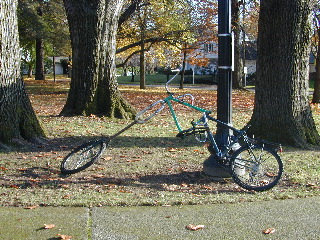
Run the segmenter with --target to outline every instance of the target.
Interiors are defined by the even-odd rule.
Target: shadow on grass
[[[62,175],[56,166],[51,166],[48,162],[48,165],[41,164],[34,166],[23,168],[16,171],[11,176],[13,181],[8,182],[6,178],[0,177],[0,185],[22,189],[40,189],[45,188],[58,189],[63,188],[72,189],[75,191],[91,186],[100,186],[103,188],[114,185],[130,189],[151,189],[151,191],[176,191],[196,193],[205,193],[239,192],[239,189],[231,187],[230,180],[220,179],[220,181],[213,177],[208,176],[201,172],[201,166],[190,169],[188,171],[172,172],[167,169],[163,169],[156,172],[143,173],[137,176],[137,174],[112,177],[102,174],[96,175],[89,171],[78,174],[70,175]],[[169,147],[184,148],[199,146],[199,143],[193,138],[181,139],[173,137],[141,137],[119,136],[111,142],[111,147],[115,149],[119,148],[165,148]],[[85,142],[97,139],[99,137],[69,137],[49,140],[49,144],[47,144],[42,147],[34,149],[20,149],[20,152],[31,152],[70,151],[74,148]]]
[[[122,136],[118,136],[110,142],[109,146],[113,148],[133,148],[131,147],[140,148],[156,148],[167,147],[182,148],[195,146],[199,146],[199,142],[198,142],[192,137],[182,139],[175,137],[138,137]],[[50,139],[46,140],[42,143],[21,146],[17,147],[13,147],[8,151],[2,151],[2,153],[17,152],[40,152],[63,151],[70,151],[76,147],[80,146],[80,145],[90,141],[105,138],[100,136],[92,137],[86,137],[80,136],[78,137],[71,137]]]
[[[232,180],[231,178],[223,179],[219,179],[206,175],[201,170],[176,173],[172,173],[168,172],[164,173],[160,173],[148,174],[137,177],[137,176],[132,177],[128,176],[122,177],[109,177],[106,175],[96,175],[89,172],[87,174],[75,175],[66,175],[60,174],[55,168],[33,167],[24,170],[14,176],[15,181],[9,183],[1,181],[0,177],[0,184],[3,186],[11,187],[22,189],[68,189],[73,190],[76,192],[80,189],[87,188],[87,187],[96,189],[96,187],[107,188],[109,185],[111,189],[128,189],[128,191],[140,191],[136,189],[149,189],[153,192],[162,191],[187,192],[196,194],[209,193],[217,194],[218,193],[225,193],[248,192],[242,189],[236,188],[231,184]]]

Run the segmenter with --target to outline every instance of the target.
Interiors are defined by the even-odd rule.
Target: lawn
[[[210,155],[205,146],[192,137],[182,140],[175,137],[177,132],[167,110],[147,123],[136,125],[111,142],[107,150],[98,163],[84,171],[70,176],[61,175],[59,171],[61,162],[71,149],[86,141],[115,133],[132,121],[93,116],[83,117],[62,117],[58,116],[66,100],[69,82],[60,79],[55,83],[48,81],[38,81],[26,80],[27,89],[34,108],[47,134],[48,139],[40,145],[27,145],[0,153],[0,206],[106,206],[165,205],[231,203],[314,196],[319,194],[320,172],[320,151],[308,151],[285,146],[281,155],[285,166],[284,176],[280,184],[270,191],[259,193],[243,190],[229,178],[219,181],[202,173],[202,164]],[[139,110],[165,96],[164,89],[155,87],[141,90],[136,86],[120,85],[120,89],[124,97]],[[233,122],[236,127],[242,127],[250,118],[253,108],[254,93],[247,91],[233,91]],[[182,90],[175,89],[179,94],[190,92],[195,96],[197,105],[216,111],[216,91],[192,89]],[[184,108],[178,107],[179,117],[186,127],[196,114]],[[316,125],[320,127],[320,112],[317,105],[312,105]]]

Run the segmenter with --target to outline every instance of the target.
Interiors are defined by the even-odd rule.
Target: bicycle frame
[[[179,103],[183,105],[191,108],[203,113],[209,114],[212,112],[194,105],[174,97],[173,96],[171,93],[167,98],[163,100],[168,106],[171,114],[174,120],[176,126],[179,132],[181,132],[183,131],[177,117],[173,108],[171,102],[172,101]],[[186,96],[186,95],[187,94],[183,95],[180,97]]]
[[[239,130],[209,115],[211,111],[201,108],[183,100],[184,96],[190,96],[193,103],[193,96],[190,94],[185,94],[176,98],[173,95],[173,93],[168,92],[169,96],[162,100],[157,101],[137,114],[136,122],[143,123],[149,120],[157,114],[163,109],[165,105],[167,105],[172,116],[179,133],[182,133],[186,131],[191,131],[196,130],[196,126],[203,126],[207,134],[206,138],[211,142],[215,152],[218,157],[224,157],[230,149],[245,133],[249,126],[248,126],[243,130]],[[182,130],[182,129],[177,116],[171,102],[176,102],[183,105],[191,108],[203,113],[203,115],[197,122],[193,122],[193,127],[186,130]],[[208,122],[208,119],[218,123],[228,128],[237,133],[233,138],[231,143],[227,146],[225,150],[222,151],[218,146],[215,140],[214,136],[210,130]],[[139,117],[158,104],[161,104],[159,108],[152,114],[143,120],[139,120]]]

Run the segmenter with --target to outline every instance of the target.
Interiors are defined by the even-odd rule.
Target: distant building
[[[194,70],[194,74],[208,74],[215,73],[217,68],[218,62],[218,43],[211,43],[207,44],[203,44],[201,49],[197,50],[199,51],[198,58],[209,58],[209,65],[206,67],[200,67],[195,65],[187,64],[187,70]],[[247,70],[246,74],[252,74],[256,72],[257,52],[257,41],[246,41],[245,48],[241,50],[241,58],[244,59],[245,57],[245,66]],[[310,69],[310,73],[315,72],[315,56],[311,51],[309,61]]]

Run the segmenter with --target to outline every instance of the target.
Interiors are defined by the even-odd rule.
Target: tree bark
[[[311,0],[262,0],[261,5],[259,22],[257,75],[255,101],[255,105],[251,121],[252,126],[251,131],[257,136],[282,143],[305,148],[320,144],[320,138],[317,132],[311,111],[308,96],[308,74],[309,64],[308,64],[310,45],[311,27],[310,21],[311,5]]]
[[[146,89],[146,77],[145,68],[146,70],[145,65],[146,65],[145,60],[145,45],[143,40],[141,44],[140,59],[140,89]]]
[[[36,39],[36,63],[35,76],[35,80],[45,80],[44,60],[44,42],[41,36],[37,36]],[[43,12],[41,6],[39,6],[37,10],[38,15],[41,17],[43,16]],[[37,34],[40,35],[42,34]]]
[[[232,0],[232,24],[234,36],[234,70],[232,73],[232,85],[233,89],[241,89],[242,87],[243,67],[241,56],[241,45],[240,41],[241,37],[240,18],[240,5],[239,0]]]
[[[115,69],[116,35],[118,27],[118,22],[122,7],[125,1],[123,0],[101,0],[97,1],[81,0],[64,0],[70,30],[72,47],[72,72],[70,89],[66,103],[60,115],[88,115],[92,114],[99,115],[105,115],[109,117],[124,118],[133,118],[135,111],[125,100],[121,95],[118,89],[116,80]]]
[[[18,36],[17,15],[16,17],[17,4],[17,0],[2,0],[0,3],[0,82],[0,143],[9,143],[16,139],[24,139],[29,140],[45,136],[45,135],[34,112],[25,89],[20,72],[20,66],[21,56]]]
[[[318,37],[318,45],[317,49],[316,64],[316,73],[314,83],[314,90],[313,94],[312,103],[320,103],[320,38],[320,29],[319,27],[317,31]]]

